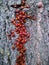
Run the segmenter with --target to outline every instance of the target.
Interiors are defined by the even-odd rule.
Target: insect
[[[20,52],[19,53],[18,57],[16,57],[16,65],[25,65],[26,57],[25,58],[25,53],[26,49],[24,45],[28,40],[28,39],[30,36],[30,35],[27,30],[25,25],[23,25],[27,22],[26,21],[27,18],[35,20],[36,18],[29,15],[24,11],[23,10],[24,8],[28,8],[31,7],[27,4],[26,6],[25,1],[27,0],[22,0],[21,4],[19,5],[15,4],[17,5],[11,5],[11,7],[16,8],[15,13],[15,19],[12,19],[11,23],[15,26],[15,31],[13,31],[11,36],[14,36],[14,32],[17,32],[15,33],[20,35],[19,36],[14,43],[15,46],[12,45],[12,49],[14,50],[16,46],[18,48],[16,49]],[[17,21],[19,22],[16,22]]]

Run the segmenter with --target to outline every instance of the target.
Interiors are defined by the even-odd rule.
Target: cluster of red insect
[[[15,26],[15,30],[13,31],[11,36],[14,36],[14,32],[17,32],[15,33],[19,34],[19,36],[16,40],[14,44],[15,46],[16,47],[17,47],[18,52],[19,50],[19,55],[17,57],[16,61],[16,65],[25,65],[25,59],[26,61],[25,53],[26,49],[24,45],[28,40],[30,36],[30,34],[28,33],[24,24],[25,23],[27,18],[35,20],[37,18],[33,17],[32,17],[26,13],[26,12],[21,9],[25,8],[29,8],[29,5],[25,5],[25,1],[27,0],[22,0],[22,4],[20,5],[11,5],[11,7],[16,8],[20,8],[21,10],[16,9],[15,14],[15,19],[11,21]],[[12,49],[14,49],[14,46],[12,46]],[[17,21],[17,22],[16,23],[16,21]]]

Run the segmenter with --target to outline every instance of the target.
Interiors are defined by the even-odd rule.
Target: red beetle
[[[31,19],[36,20],[36,17],[35,16],[33,17],[29,15],[24,11],[23,12],[23,8],[29,8],[30,6],[29,5],[25,5],[25,1],[27,0],[22,0],[21,5],[12,5],[13,8],[17,8],[15,12],[15,19],[11,21],[15,26],[15,30],[11,32],[11,37],[15,36],[14,35],[14,32],[17,32],[15,33],[20,35],[19,36],[15,41],[13,46],[12,44],[12,49],[14,50],[16,46],[17,48],[17,49],[19,52],[19,54],[16,61],[16,65],[25,65],[26,58],[25,57],[25,53],[26,49],[24,45],[28,40],[28,39],[30,36],[30,35],[27,31],[25,24],[27,18]],[[19,7],[20,9],[21,10],[18,9]],[[18,21],[17,23],[15,22]],[[9,35],[9,37],[10,37],[10,36]],[[15,46],[14,47],[14,45],[15,45]]]

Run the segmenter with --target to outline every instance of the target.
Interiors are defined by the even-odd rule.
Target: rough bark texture
[[[35,15],[37,18],[37,20],[35,21],[28,19],[27,20],[26,24],[25,24],[27,29],[30,34],[30,39],[25,45],[26,49],[27,47],[26,54],[26,65],[49,65],[49,0],[28,0],[25,2],[28,3],[31,7],[29,9],[25,8],[24,10],[29,14],[31,15]],[[15,28],[14,25],[11,24],[11,19],[13,18],[14,19],[15,18],[15,14],[14,13],[15,9],[11,8],[10,5],[14,4],[18,3],[16,4],[21,4],[21,0],[0,0],[0,65],[14,65],[15,64],[16,56],[17,55],[19,54],[16,48],[14,51],[13,51],[11,47],[14,41],[18,36],[18,33],[15,38],[14,36],[12,39],[13,40],[9,40],[6,35],[6,33],[11,33],[9,32],[12,28],[12,30]],[[38,2],[39,2],[42,1],[43,5],[43,8],[39,9],[37,6]]]

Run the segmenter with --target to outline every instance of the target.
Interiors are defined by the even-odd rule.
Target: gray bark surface
[[[26,49],[27,47],[26,54],[26,65],[37,65],[38,62],[39,64],[40,65],[49,65],[49,0],[28,0],[25,2],[27,3],[31,6],[28,10],[27,8],[25,9],[24,9],[27,13],[31,15],[35,15],[37,17],[37,21],[35,21],[28,19],[27,20],[26,24],[25,24],[27,29],[30,34],[30,39],[25,45]],[[15,64],[16,56],[17,55],[19,54],[16,48],[14,51],[13,51],[11,47],[14,42],[17,37],[18,39],[18,34],[16,34],[16,37],[13,37],[12,40],[9,40],[7,36],[6,35],[7,31],[9,34],[11,29],[14,30],[15,27],[14,26],[11,22],[12,17],[14,19],[15,18],[14,13],[15,9],[14,9],[11,7],[9,6],[12,4],[17,4],[15,3],[20,4],[21,4],[21,0],[0,0],[0,65],[14,65]],[[38,2],[39,2],[42,1],[43,5],[43,8],[39,9],[37,7]]]

